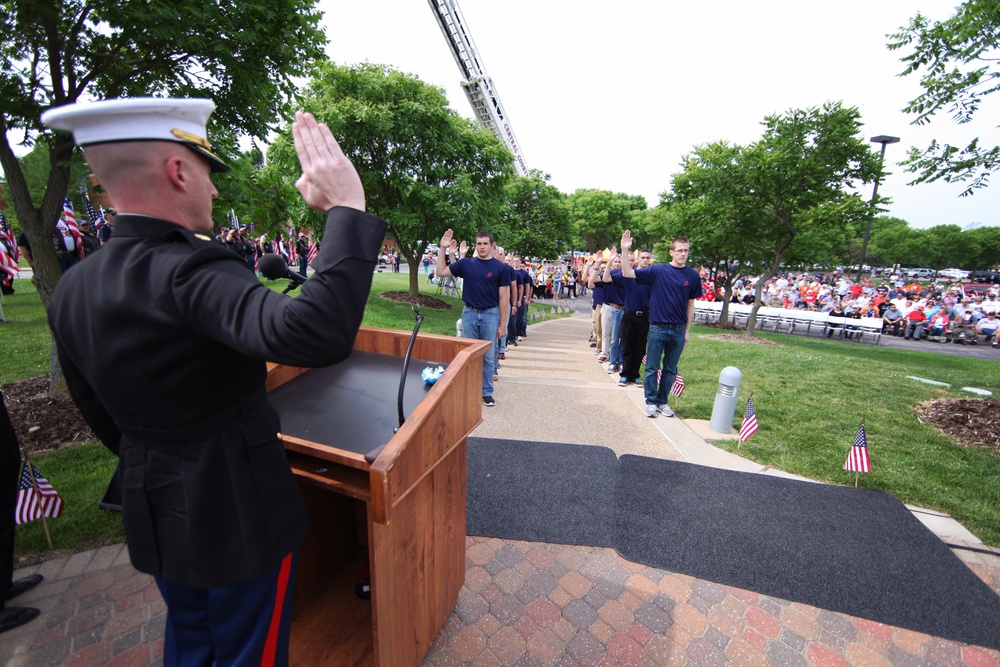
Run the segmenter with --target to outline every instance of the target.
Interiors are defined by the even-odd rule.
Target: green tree
[[[413,76],[382,65],[367,64],[346,67],[324,62],[319,66],[305,96],[304,106],[329,126],[360,175],[365,191],[368,208],[389,223],[389,231],[410,267],[410,293],[418,294],[418,262],[427,243],[438,240],[447,228],[454,229],[457,238],[471,238],[480,229],[489,229],[498,224],[505,199],[505,186],[514,173],[511,153],[492,134],[449,108],[443,91]],[[287,140],[276,144],[270,157],[287,174],[294,158]]]
[[[289,111],[288,103],[295,91],[294,79],[316,58],[321,58],[325,37],[319,26],[320,13],[314,8],[315,0],[251,0],[247,2],[147,2],[143,0],[5,0],[0,18],[0,135],[0,159],[19,222],[36,252],[34,282],[46,308],[59,277],[58,263],[50,242],[70,180],[70,166],[75,147],[69,134],[46,132],[38,120],[43,110],[88,99],[159,95],[210,97],[216,101],[215,125],[261,138]],[[12,132],[27,145],[40,140],[49,146],[49,169],[43,196],[33,198],[12,145]],[[54,353],[51,376],[54,391],[64,390]]]
[[[536,170],[531,170],[529,177],[510,179],[505,188],[506,205],[502,214],[504,229],[501,237],[508,250],[516,250],[526,257],[556,257],[570,244],[572,235],[566,195],[549,183],[550,176]]]
[[[971,249],[968,259],[968,263],[960,268],[973,270],[990,269],[1000,264],[1000,227],[979,227],[963,232],[962,236]]]
[[[779,271],[784,260],[812,263],[841,249],[871,209],[858,195],[846,193],[858,183],[872,181],[880,163],[860,135],[861,125],[858,110],[831,103],[817,109],[795,110],[765,118],[763,138],[745,148],[720,142],[696,148],[686,159],[684,171],[674,176],[671,212],[676,224],[691,240],[695,256],[718,266],[724,261],[759,274],[754,305],[748,325],[748,335],[753,335],[762,286]]]
[[[936,270],[952,267],[958,267],[968,264],[969,249],[965,235],[959,225],[938,225],[921,231],[924,238],[923,246],[926,250],[927,266]]]
[[[916,232],[910,228],[907,222],[903,219],[886,216],[881,216],[873,219],[872,230],[868,250],[868,257],[872,265],[892,266],[898,264],[903,267],[912,267],[920,264],[920,241]]]
[[[569,209],[575,237],[573,244],[591,251],[616,246],[622,234],[632,220],[631,212],[647,210],[645,197],[612,192],[607,190],[587,189],[579,189],[569,197]]]
[[[907,65],[901,75],[919,73],[923,92],[903,109],[917,115],[914,124],[922,125],[930,122],[937,113],[947,111],[955,122],[962,124],[970,122],[987,96],[1000,90],[1000,60],[996,57],[1000,46],[1000,8],[995,0],[967,0],[958,6],[954,15],[943,21],[932,21],[920,14],[911,19],[909,24],[890,37],[889,50],[906,49],[906,54],[900,60]],[[903,162],[908,172],[917,174],[912,184],[942,180],[951,183],[968,183],[960,196],[967,196],[988,185],[989,176],[1000,167],[1000,146],[981,146],[976,138],[963,148],[947,144],[941,145],[935,140],[925,149],[911,148],[907,160]]]

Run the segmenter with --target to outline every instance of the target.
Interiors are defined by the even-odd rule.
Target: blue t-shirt
[[[494,258],[484,260],[474,257],[461,259],[450,265],[449,269],[453,275],[464,279],[462,296],[465,304],[473,308],[481,309],[499,307],[499,288],[510,286],[510,267]]]
[[[595,282],[592,291],[593,307],[601,306],[605,303],[604,291],[602,282]]]
[[[625,302],[625,294],[622,286],[614,282],[612,273],[612,282],[601,282],[604,290],[604,299],[605,303],[618,304],[616,305],[624,306]]]
[[[650,290],[648,286],[638,284],[636,280],[632,279],[626,279],[621,273],[621,271],[612,271],[611,276],[613,284],[625,291],[625,306],[627,311],[640,312],[648,312],[650,304]]]
[[[671,264],[655,264],[643,269],[635,270],[636,282],[640,285],[648,285],[650,289],[650,323],[659,325],[666,324],[687,324],[687,312],[689,300],[695,299],[701,295],[701,281],[698,272],[687,266],[680,268],[675,267]]]

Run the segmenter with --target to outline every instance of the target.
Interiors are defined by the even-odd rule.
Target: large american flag
[[[0,211],[0,239],[6,246],[9,254],[13,259],[15,264],[20,260],[20,252],[16,242],[15,236],[2,211]]]
[[[318,254],[319,250],[318,244],[314,241],[309,244],[307,261],[310,265]]]
[[[68,197],[64,197],[64,213],[67,226],[76,243],[76,248],[78,249],[82,247],[83,243],[81,234],[77,223],[75,214],[71,203]]]
[[[5,243],[0,246],[0,272],[7,274],[12,278],[18,275],[19,271],[19,267],[12,257],[6,252]]]
[[[740,441],[745,442],[758,430],[758,424],[755,411],[752,404],[752,399],[748,398],[747,406],[743,420],[740,427],[739,436]]]
[[[674,381],[669,392],[671,394],[680,397],[684,391],[685,385],[684,381],[682,377],[678,371],[675,377]]]
[[[850,452],[844,465],[844,469],[848,471],[863,472],[870,473],[870,463],[867,445],[866,435],[864,425],[862,425],[856,437]]]
[[[57,518],[63,514],[63,501],[56,491],[35,466],[27,461],[21,465],[15,515],[15,524],[20,525],[42,517]],[[36,482],[32,484],[32,474]]]

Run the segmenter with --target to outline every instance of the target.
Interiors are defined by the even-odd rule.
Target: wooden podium
[[[481,421],[481,360],[490,342],[433,335],[419,335],[414,345],[404,400],[405,423],[395,434],[399,379],[410,333],[361,328],[351,358],[331,368],[311,369],[270,364],[267,381],[270,400],[282,416],[282,436],[292,468],[310,508],[311,530],[301,546],[290,648],[291,665],[366,665],[409,667],[420,663],[456,603],[465,575],[467,436]],[[428,365],[447,367],[441,378],[430,387],[418,375]],[[359,599],[354,587],[367,571],[371,582],[371,600]]]

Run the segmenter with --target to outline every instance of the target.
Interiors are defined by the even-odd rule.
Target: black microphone
[[[261,256],[258,261],[258,268],[263,275],[270,280],[287,279],[302,281],[306,278],[299,273],[291,271],[283,257],[275,253],[266,253]]]

